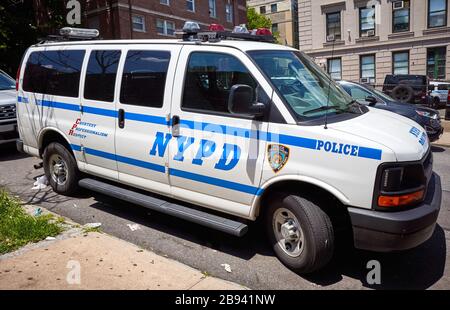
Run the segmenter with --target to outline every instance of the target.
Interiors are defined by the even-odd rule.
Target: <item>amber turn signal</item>
[[[422,200],[424,195],[424,190],[420,190],[420,191],[402,195],[390,196],[379,196],[378,201],[378,205],[381,207],[395,207],[404,206]]]

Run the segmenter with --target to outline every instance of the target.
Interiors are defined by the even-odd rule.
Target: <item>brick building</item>
[[[246,0],[86,0],[82,2],[83,20],[83,26],[99,29],[102,37],[106,39],[148,39],[167,38],[174,37],[173,32],[177,29],[181,29],[185,21],[189,20],[198,22],[203,29],[213,22],[223,25],[226,29],[231,30],[236,24],[246,23]]]
[[[428,75],[431,79],[450,80],[450,21],[449,0],[299,0],[299,26],[300,50],[304,51],[314,58],[320,64],[336,79],[341,79],[366,82],[378,85],[383,84],[386,74],[413,74]]]

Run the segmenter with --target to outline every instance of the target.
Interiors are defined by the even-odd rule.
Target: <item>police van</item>
[[[377,251],[394,251],[412,248],[426,241],[433,233],[441,202],[441,180],[432,170],[432,154],[425,130],[413,121],[390,112],[361,105],[352,100],[326,73],[304,54],[292,48],[272,43],[273,38],[264,31],[251,34],[245,31],[226,32],[219,28],[201,33],[198,26],[187,23],[180,39],[162,40],[95,40],[95,30],[64,29],[63,39],[38,43],[27,50],[17,76],[17,109],[20,138],[17,148],[42,159],[45,173],[54,191],[68,196],[82,187],[236,236],[245,234],[251,221],[261,218],[270,243],[279,259],[297,273],[310,273],[326,265],[332,259],[337,232],[350,231],[355,248]]]

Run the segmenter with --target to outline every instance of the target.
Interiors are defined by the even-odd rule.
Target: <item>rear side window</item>
[[[163,103],[166,79],[170,58],[170,52],[160,51],[150,51],[130,50],[127,55],[123,72],[120,97],[120,102],[124,104],[152,107],[162,107]]]
[[[32,52],[29,57],[24,74],[23,87],[24,90],[30,92],[69,97],[78,97],[80,81],[80,74],[85,52],[84,50],[62,50],[58,51],[52,51]]]
[[[86,72],[86,76],[84,92],[84,98],[86,99],[110,102],[113,102],[114,96],[115,84],[118,66],[121,54],[121,50],[97,50],[91,52],[89,59],[88,67]]]
[[[232,86],[236,84],[244,84],[250,86],[256,90],[257,84],[246,67],[235,57],[231,55],[220,53],[194,52],[190,57],[186,74],[182,106],[183,108],[216,112],[229,113],[228,108],[228,98]]]

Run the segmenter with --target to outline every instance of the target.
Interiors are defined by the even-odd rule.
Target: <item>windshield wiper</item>
[[[339,108],[335,106],[321,106],[321,107],[310,110],[303,112],[303,115],[305,115],[321,111],[325,111],[333,109],[334,110],[341,112],[345,112],[348,110],[340,108]]]

